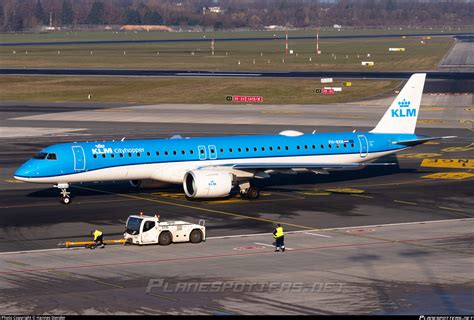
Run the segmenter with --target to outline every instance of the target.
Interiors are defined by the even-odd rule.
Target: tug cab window
[[[50,153],[47,155],[47,159],[50,160],[57,160],[57,157],[55,153]]]
[[[41,152],[39,153],[38,153],[32,158],[41,160],[43,159],[47,159],[46,158],[48,154],[46,153]]]
[[[155,227],[155,222],[153,221],[146,221],[143,228],[143,232],[146,232],[150,230]]]

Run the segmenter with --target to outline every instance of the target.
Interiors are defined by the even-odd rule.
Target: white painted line
[[[275,246],[267,244],[255,242],[254,244],[266,246],[270,247],[275,248]],[[293,250],[293,248],[289,248],[285,246],[285,249],[288,250]]]
[[[0,255],[16,254],[35,253],[47,252],[58,251],[70,250],[81,249],[79,248],[54,248],[50,249],[46,249],[32,250],[20,251],[4,252],[0,252]]]
[[[331,238],[332,236],[325,235],[313,233],[308,232],[304,232],[304,234],[317,236],[322,237]]]

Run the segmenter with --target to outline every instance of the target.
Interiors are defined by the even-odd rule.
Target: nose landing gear
[[[70,192],[68,191],[69,185],[68,183],[61,183],[54,186],[62,191],[60,192],[61,196],[61,203],[65,204],[69,204],[71,201]]]

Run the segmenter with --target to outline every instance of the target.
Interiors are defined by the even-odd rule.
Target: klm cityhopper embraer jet
[[[429,137],[414,134],[426,75],[422,73],[412,75],[395,100],[374,129],[369,132],[315,133],[309,134],[288,130],[276,135],[248,136],[230,136],[220,137],[117,141],[64,143],[47,147],[20,167],[14,174],[14,179],[29,182],[55,184],[61,191],[62,203],[70,203],[70,193],[68,189],[71,183],[106,181],[129,180],[132,185],[138,187],[142,180],[149,179],[178,184],[182,184],[188,198],[217,198],[229,195],[233,187],[238,186],[242,195],[250,200],[259,197],[259,190],[249,184],[252,178],[268,178],[270,173],[276,172],[293,174],[298,171],[311,171],[317,174],[327,174],[328,170],[360,168],[370,165],[390,165],[390,163],[367,163],[377,158],[398,152],[428,141],[448,137]]]

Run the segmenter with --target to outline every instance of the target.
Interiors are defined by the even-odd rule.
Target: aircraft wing
[[[348,168],[361,168],[367,166],[382,166],[395,165],[395,163],[303,163],[259,163],[237,164],[232,164],[228,165],[234,169],[247,170],[260,170],[283,169],[325,169]]]

